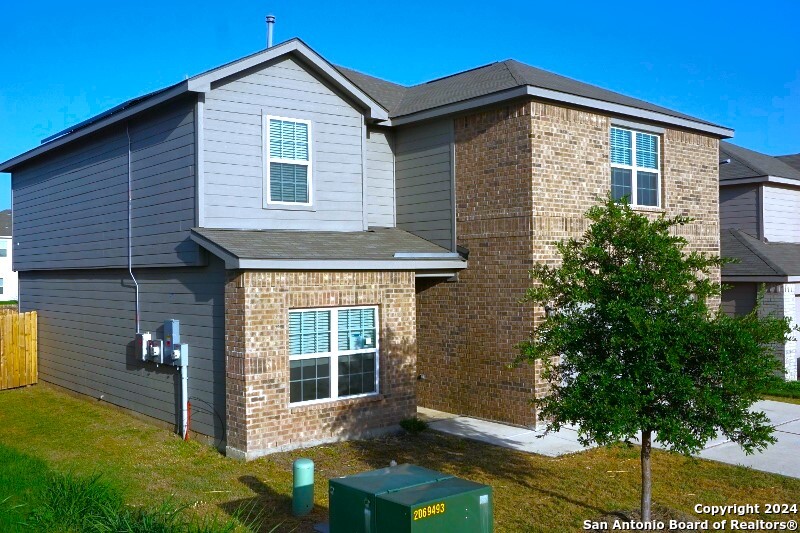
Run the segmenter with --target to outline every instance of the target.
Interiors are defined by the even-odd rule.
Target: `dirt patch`
[[[651,513],[651,523],[653,527],[641,528],[634,528],[637,530],[678,533],[699,531],[698,524],[702,522],[697,516],[693,516],[677,510],[661,506],[654,506]],[[630,522],[641,523],[641,514],[639,509],[624,511],[616,511],[602,516],[595,521],[593,530],[622,530],[621,524]],[[615,521],[618,526],[615,528]]]

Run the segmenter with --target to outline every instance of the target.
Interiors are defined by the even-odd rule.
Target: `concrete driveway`
[[[756,403],[753,408],[765,412],[775,427],[774,435],[779,441],[760,453],[746,456],[739,446],[723,438],[713,439],[697,456],[703,458],[793,477],[800,478],[800,405],[765,400]],[[418,408],[419,416],[429,422],[431,428],[444,433],[514,449],[553,457],[585,450],[577,441],[577,431],[573,428],[564,428],[560,431],[543,436],[543,431],[529,429],[450,414],[423,408]]]

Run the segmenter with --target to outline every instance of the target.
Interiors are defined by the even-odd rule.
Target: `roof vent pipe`
[[[273,45],[273,30],[276,18],[272,15],[266,15],[267,33],[267,48],[271,48]]]

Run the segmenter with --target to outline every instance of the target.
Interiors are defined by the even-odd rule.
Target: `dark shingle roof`
[[[12,213],[11,209],[7,209],[0,212],[0,235],[5,236],[12,236]]]
[[[776,276],[783,277],[800,275],[800,243],[770,243],[764,242],[739,230],[723,230],[721,234],[721,256],[738,259],[739,263],[724,264],[722,271],[722,276]]]
[[[368,231],[355,232],[266,230],[249,230],[194,228],[192,231],[240,259],[273,260],[394,260],[394,254],[398,252],[425,253],[449,253],[449,251],[426,240],[396,228],[378,228]]]
[[[513,60],[505,60],[413,86],[405,87],[341,67],[336,67],[348,78],[388,110],[390,117],[394,118],[518,87],[531,86],[655,112],[715,126],[715,124],[638,99],[559,75]]]
[[[735,180],[755,177],[770,176],[800,180],[800,169],[794,168],[779,158],[750,150],[722,141],[720,145],[720,160],[731,159],[730,163],[720,165],[719,175],[721,181]]]
[[[783,162],[800,171],[800,153],[796,154],[780,156],[776,158]]]

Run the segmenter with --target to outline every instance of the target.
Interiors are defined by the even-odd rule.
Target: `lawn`
[[[165,501],[187,506],[189,517],[199,520],[215,517],[224,521],[241,509],[263,509],[265,530],[280,523],[279,531],[311,531],[314,523],[327,519],[327,478],[387,466],[391,460],[413,463],[491,485],[495,492],[495,530],[500,532],[581,530],[582,520],[595,518],[614,510],[635,508],[638,504],[640,471],[638,449],[621,445],[558,458],[548,458],[459,439],[429,431],[416,436],[402,436],[321,446],[301,451],[276,454],[248,463],[225,458],[212,448],[197,442],[183,442],[175,435],[92,400],[78,399],[42,385],[28,388],[0,392],[0,526],[0,531],[13,531],[2,516],[23,515],[36,503],[33,495],[52,471],[88,477],[97,474],[122,492],[128,505],[154,507]],[[654,451],[653,468],[653,501],[691,514],[695,503],[714,504],[782,502],[795,504],[800,498],[800,480]],[[310,516],[299,520],[291,518],[291,462],[300,457],[312,458],[317,468],[316,507]]]

